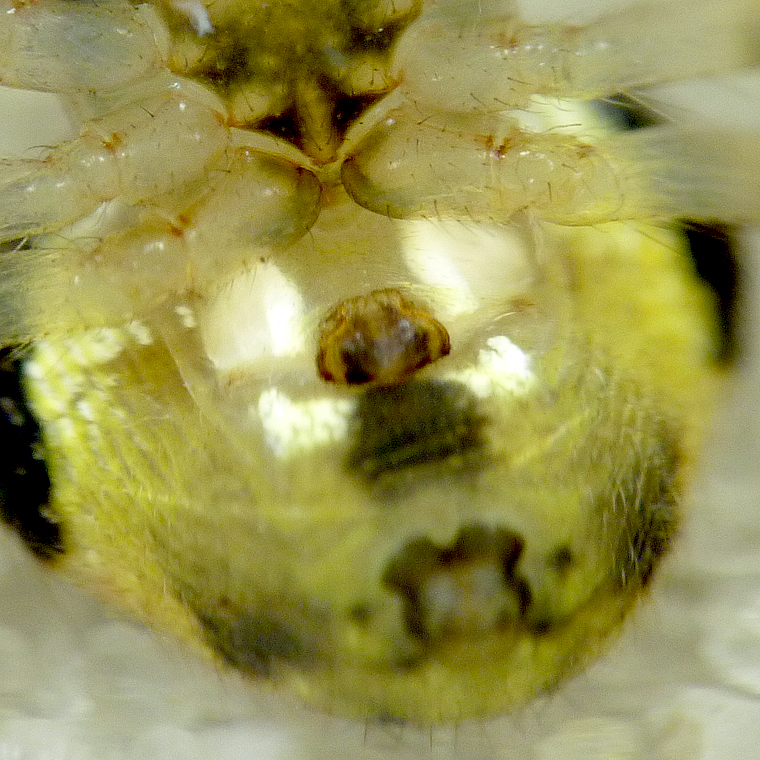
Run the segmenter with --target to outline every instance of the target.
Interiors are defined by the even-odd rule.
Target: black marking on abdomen
[[[0,350],[0,443],[3,452],[0,456],[0,517],[16,531],[35,555],[42,559],[50,559],[64,551],[60,525],[50,511],[49,503],[51,484],[45,460],[45,452],[40,428],[28,405],[21,377],[22,358],[18,349],[5,348]]]
[[[223,613],[217,611],[199,613],[198,618],[203,625],[212,646],[230,666],[249,675],[263,678],[271,676],[273,667],[278,662],[306,666],[312,657],[305,647],[302,639],[292,627],[263,612],[247,612],[236,610]]]
[[[461,460],[465,456],[477,453],[483,446],[482,430],[485,420],[477,409],[477,400],[463,384],[450,381],[413,381],[394,386],[371,388],[360,398],[354,418],[355,428],[353,445],[348,462],[349,468],[372,480],[385,473],[449,459]]]

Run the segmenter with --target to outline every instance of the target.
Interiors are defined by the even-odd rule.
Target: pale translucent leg
[[[343,183],[356,202],[368,209],[397,218],[468,219],[508,222],[516,213],[528,211],[545,220],[568,225],[596,224],[611,220],[681,216],[703,219],[717,218],[737,222],[760,221],[760,128],[727,131],[697,124],[668,125],[588,142],[560,132],[538,133],[524,130],[505,120],[495,131],[492,120],[453,114],[431,117],[422,123],[399,111],[374,130],[342,166]]]
[[[11,342],[27,339],[43,330],[120,324],[144,316],[172,295],[198,289],[203,290],[270,255],[273,249],[282,249],[306,233],[316,219],[320,209],[321,185],[312,173],[284,159],[241,147],[231,155],[228,165],[207,194],[169,219],[163,211],[152,212],[148,206],[117,208],[115,214],[120,230],[109,235],[98,227],[107,223],[108,210],[74,229],[42,238],[34,248],[15,250],[0,257],[0,340]]]
[[[679,114],[679,123],[628,135],[583,138],[566,132],[532,131],[519,127],[516,110],[530,110],[532,96],[542,93],[567,98],[591,98],[631,91],[631,87],[740,69],[760,61],[760,4],[751,0],[673,0],[669,2],[634,5],[584,26],[524,26],[510,5],[432,4],[401,39],[395,58],[399,87],[392,97],[397,100],[357,142],[342,168],[342,179],[351,197],[369,210],[399,218],[463,219],[509,221],[517,212],[529,212],[542,219],[568,225],[594,224],[619,219],[657,219],[675,215],[743,222],[760,219],[760,192],[757,179],[760,163],[760,124],[727,134]]]
[[[79,0],[73,3],[62,0],[39,0],[33,4],[3,0],[0,4],[0,84],[62,93],[92,90],[109,90],[146,77],[160,68],[166,55],[167,37],[162,23],[151,5],[132,5],[128,0]]]
[[[557,132],[535,133],[520,129],[514,122],[454,114],[432,115],[421,122],[402,109],[393,113],[360,144],[355,154],[342,165],[342,179],[347,190],[356,202],[374,212],[398,218],[462,219],[507,222],[518,212],[528,211],[544,219],[566,224],[592,224],[616,218],[640,216],[642,199],[638,174],[627,177],[608,152],[578,140],[575,136]]]
[[[610,141],[610,147],[640,174],[641,186],[647,193],[649,216],[678,216],[700,220],[718,220],[739,224],[760,222],[760,124],[756,129],[738,128],[720,128],[713,124],[682,123],[677,126],[668,126],[625,133]]]
[[[158,197],[197,182],[217,163],[219,169],[224,169],[224,157],[230,141],[229,131],[223,126],[222,105],[196,100],[191,85],[167,91],[140,100],[86,125],[80,138],[54,149],[43,160],[7,160],[0,162],[0,241],[58,229],[88,214],[102,202],[118,196],[130,204]]]
[[[395,57],[395,76],[407,96],[419,103],[449,110],[474,112],[495,111],[524,106],[535,92],[564,97],[600,97],[640,86],[737,70],[760,62],[760,5],[754,0],[675,0],[633,5],[582,27],[565,25],[530,26],[520,22],[509,3],[473,3],[432,5],[401,39]]]
[[[357,203],[375,212],[397,218],[462,219],[508,222],[516,213],[529,212],[542,219],[567,225],[583,225],[623,219],[654,219],[682,216],[739,222],[760,221],[760,128],[729,131],[684,122],[600,139],[592,143],[563,132],[534,132],[522,130],[512,121],[450,113],[420,118],[417,108],[405,107],[394,111],[362,141],[341,169],[344,186]]]

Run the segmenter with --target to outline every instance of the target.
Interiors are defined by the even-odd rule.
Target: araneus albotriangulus
[[[694,275],[673,218],[745,222],[758,218],[756,131],[717,132],[685,117],[624,131],[593,115],[592,103],[656,83],[740,69],[758,62],[760,10],[753,2],[678,1],[627,8],[583,26],[524,24],[509,1],[346,0],[157,2],[44,0],[6,5],[0,26],[2,84],[58,92],[81,125],[81,136],[35,157],[0,164],[0,231],[7,245],[0,261],[3,412],[9,455],[2,468],[3,515],[43,561],[160,629],[170,630],[205,657],[291,687],[312,702],[346,713],[434,723],[496,713],[520,705],[590,660],[646,587],[678,524],[678,494],[694,459],[713,387],[711,297]]]

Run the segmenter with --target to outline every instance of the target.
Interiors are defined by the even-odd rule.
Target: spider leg
[[[177,187],[184,193],[208,177],[211,168],[225,169],[230,133],[225,127],[222,106],[193,84],[177,82],[177,86],[131,103],[102,118],[85,123],[80,137],[51,150],[44,159],[13,159],[0,161],[0,192],[4,200],[0,214],[0,240],[9,240],[59,229],[91,212],[101,203],[118,196],[127,203],[139,203],[169,194]]]
[[[535,132],[518,127],[513,121],[451,113],[419,118],[417,108],[398,108],[360,142],[342,167],[343,184],[355,202],[375,212],[398,218],[464,219],[506,222],[526,210],[545,220],[566,225],[599,224],[607,221],[683,217],[706,220],[717,219],[740,223],[760,221],[760,131],[751,128],[723,130],[694,119],[591,140],[558,131]]]
[[[504,11],[475,13],[475,4],[433,4],[402,37],[396,50],[396,77],[400,82],[391,107],[356,139],[341,170],[345,188],[356,202],[373,211],[399,218],[462,219],[506,222],[525,210],[544,220],[566,225],[587,225],[616,220],[659,219],[678,216],[707,220],[719,218],[735,222],[756,221],[760,216],[760,133],[752,126],[727,134],[683,113],[671,124],[622,135],[526,129],[522,113],[531,111],[534,94],[588,100],[666,81],[730,71],[758,62],[760,55],[760,9],[755,2],[675,2],[635,5],[582,26],[527,26],[508,8]]]
[[[420,121],[416,109],[399,109],[373,130],[342,165],[342,178],[347,191],[357,203],[373,211],[399,218],[464,219],[507,222],[517,213],[529,210],[545,220],[566,224],[592,224],[619,218],[633,218],[642,216],[638,174],[628,177],[609,152],[561,131],[538,133],[519,128],[514,120],[488,118],[452,113],[431,115]]]
[[[0,288],[5,312],[24,313],[23,325],[8,316],[4,321],[3,341],[25,339],[53,326],[64,331],[76,325],[114,325],[142,317],[172,295],[192,290],[201,292],[255,262],[289,245],[306,233],[320,213],[321,185],[315,175],[288,160],[244,147],[232,151],[224,172],[219,173],[209,191],[174,215],[159,206],[110,204],[89,220],[38,240],[30,249],[19,249],[0,257]]]
[[[148,4],[134,5],[126,0],[83,0],[79,2],[66,2],[62,0],[42,0],[32,3],[3,0],[0,7],[0,84],[59,93],[117,89],[130,82],[146,78],[163,66],[167,42],[166,34],[154,8]]]
[[[635,4],[582,26],[566,24],[534,26],[521,21],[510,4],[496,3],[493,11],[472,0],[462,3],[432,3],[402,37],[395,51],[394,76],[410,99],[440,109],[482,113],[524,107],[536,92],[566,98],[578,97],[593,98],[625,91],[631,88],[734,71],[760,62],[760,7],[752,0],[727,3],[722,0],[681,0]]]

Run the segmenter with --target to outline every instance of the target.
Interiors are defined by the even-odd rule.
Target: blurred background
[[[0,532],[0,760],[207,760],[211,758],[273,760],[384,760],[430,758],[494,760],[760,760],[760,350],[760,230],[742,232],[741,359],[727,389],[701,471],[688,498],[688,512],[681,537],[648,598],[607,657],[560,689],[515,716],[426,731],[395,724],[365,724],[329,717],[283,696],[255,689],[205,667],[159,637],[116,616],[49,575],[27,557],[13,537]],[[693,108],[721,124],[737,121],[760,127],[760,74],[749,74],[661,89],[658,97],[677,106]],[[63,112],[48,96],[2,92],[0,103],[0,155],[16,154],[31,145],[55,144],[70,133]],[[565,19],[580,21],[621,0],[522,0],[525,13],[534,21]]]

